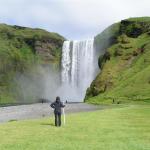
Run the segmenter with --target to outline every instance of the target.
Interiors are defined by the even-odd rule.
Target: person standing
[[[62,114],[61,108],[65,107],[65,104],[64,106],[60,100],[60,97],[57,96],[56,99],[57,100],[50,105],[54,110],[55,120],[55,126],[61,126],[61,112]]]

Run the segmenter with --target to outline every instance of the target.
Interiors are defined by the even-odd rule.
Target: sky
[[[0,0],[0,23],[4,23],[12,25],[17,25],[30,27],[35,28],[40,28],[45,29],[50,32],[56,32],[60,34],[70,40],[81,40],[85,39],[92,38],[96,35],[101,32],[110,25],[123,19],[133,17],[150,16],[150,0]]]

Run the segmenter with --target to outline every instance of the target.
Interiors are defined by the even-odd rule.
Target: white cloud
[[[77,39],[93,36],[102,30],[109,25],[115,22],[125,18],[139,16],[150,16],[150,9],[149,11],[150,1],[148,0],[91,0],[0,0],[0,22],[11,24],[16,24],[24,26],[37,27],[44,28],[50,31],[57,32],[69,38],[79,38]]]

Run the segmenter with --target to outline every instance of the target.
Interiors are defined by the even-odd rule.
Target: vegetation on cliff
[[[94,103],[119,103],[135,101],[140,101],[140,100],[148,102],[150,101],[150,76],[149,78],[150,70],[150,17],[146,17],[142,18],[134,18],[123,20],[119,23],[115,24],[115,26],[119,27],[117,32],[113,25],[109,27],[106,31],[115,31],[110,37],[114,37],[112,41],[107,36],[108,44],[105,48],[105,54],[99,57],[99,65],[101,69],[100,73],[98,75],[91,85],[91,86],[87,91],[86,97],[86,101]],[[104,32],[96,37],[98,43],[98,39],[101,45],[102,44],[100,39],[98,38],[104,36],[105,30]]]
[[[15,101],[16,99],[16,92],[14,82],[13,84],[14,77],[19,74],[28,73],[29,76],[31,72],[36,74],[36,67],[34,66],[41,65],[52,64],[56,66],[59,66],[60,59],[61,53],[61,49],[64,39],[64,38],[56,33],[50,33],[44,30],[40,29],[33,29],[25,27],[15,26],[11,26],[4,24],[0,24],[0,103],[11,102]]]

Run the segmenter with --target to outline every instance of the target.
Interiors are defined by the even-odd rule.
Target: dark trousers
[[[55,126],[61,126],[61,113],[55,113]]]

